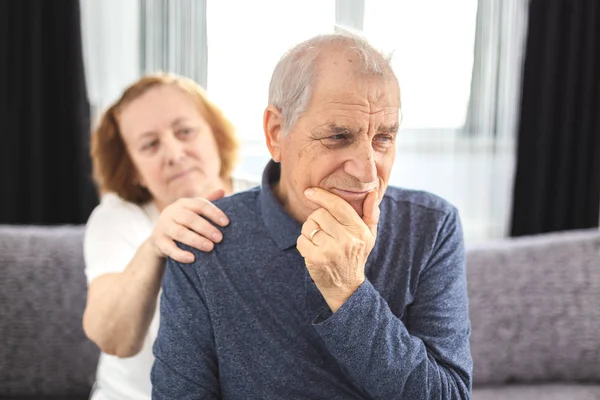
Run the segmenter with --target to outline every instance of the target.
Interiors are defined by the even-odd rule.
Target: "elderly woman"
[[[84,251],[89,289],[83,324],[86,335],[102,349],[92,399],[151,399],[150,371],[153,363],[152,346],[158,330],[157,302],[167,256],[185,263],[194,261],[193,255],[177,247],[175,240],[207,252],[223,238],[213,224],[223,226],[228,223],[227,216],[210,202],[225,195],[254,186],[251,182],[233,178],[232,173],[238,150],[238,144],[233,127],[197,84],[185,78],[172,75],[145,76],[126,90],[118,101],[106,111],[93,135],[91,152],[94,166],[94,176],[101,192],[101,202],[90,216],[85,233]]]

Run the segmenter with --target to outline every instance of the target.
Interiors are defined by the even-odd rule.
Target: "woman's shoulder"
[[[143,211],[142,206],[136,204],[123,199],[115,193],[110,192],[102,195],[100,202],[93,212],[102,214],[106,216],[114,214],[133,214],[138,213]]]
[[[100,225],[111,224],[115,222],[121,223],[135,223],[135,221],[145,221],[149,220],[148,212],[146,211],[147,205],[140,205],[127,201],[120,197],[115,193],[107,193],[101,196],[100,202],[92,212],[88,220],[88,225]]]
[[[99,276],[111,272],[121,272],[127,265],[139,247],[152,232],[153,224],[145,212],[144,207],[125,200],[113,193],[107,193],[102,196],[99,204],[92,212],[87,222],[84,237],[84,255],[86,267],[86,273],[89,283]]]

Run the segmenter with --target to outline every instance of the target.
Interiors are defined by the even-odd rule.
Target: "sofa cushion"
[[[513,385],[509,385],[498,387],[483,388],[473,389],[472,400],[596,400],[600,399],[600,385],[557,385],[545,384],[543,385],[531,385],[527,386]]]
[[[469,248],[467,255],[467,275],[472,329],[471,346],[474,365],[474,385],[497,384],[508,382],[540,382],[575,381],[600,382],[600,230],[592,230],[565,232],[504,240]]]
[[[79,394],[81,395],[76,395],[46,396],[42,395],[24,396],[18,395],[5,397],[0,395],[0,400],[89,400],[89,394]]]
[[[86,300],[86,284],[82,251],[83,226],[36,227],[0,226],[0,341],[0,397],[12,395],[30,395],[39,399],[43,395],[65,396],[71,394],[88,394],[93,382],[99,351],[85,336],[81,322]]]

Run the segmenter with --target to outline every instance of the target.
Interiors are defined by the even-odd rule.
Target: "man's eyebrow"
[[[392,125],[380,125],[377,130],[378,134],[395,134],[398,132],[399,128],[399,123],[396,123]]]
[[[363,130],[361,127],[357,129],[342,125],[338,125],[332,123],[328,124],[328,129],[331,133],[338,134],[353,135],[357,136],[361,134]],[[379,125],[377,132],[379,134],[396,134],[399,129],[399,123],[395,123],[391,125]]]
[[[332,133],[340,135],[342,134],[349,135],[358,135],[362,132],[362,128],[357,129],[342,125],[339,125],[331,123],[327,125],[329,131]]]

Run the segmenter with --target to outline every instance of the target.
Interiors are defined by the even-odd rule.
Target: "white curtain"
[[[119,96],[125,88],[145,74],[161,71],[172,72],[189,77],[206,87],[207,60],[206,31],[206,0],[81,0],[82,35],[87,86],[95,117]]]
[[[98,113],[102,111],[119,96],[124,87],[140,77],[140,0],[80,0],[83,52],[88,95],[92,106],[92,114],[94,119],[98,118]]]
[[[476,37],[474,51],[475,57],[474,61],[468,110],[462,134],[474,143],[487,143],[483,149],[479,149],[487,174],[487,179],[481,181],[481,192],[487,194],[485,203],[472,202],[474,208],[478,210],[484,237],[508,236],[512,200],[516,153],[516,137],[519,120],[522,72],[527,26],[529,0],[479,0],[478,4]]]
[[[143,73],[153,73],[159,71],[167,71],[191,78],[206,88],[207,84],[207,43],[206,20],[206,0],[141,0],[141,69]]]
[[[472,78],[470,99],[464,131],[467,135],[497,136],[503,138],[513,138],[517,129],[518,115],[520,108],[520,91],[529,0],[479,0],[475,46],[475,59]]]

